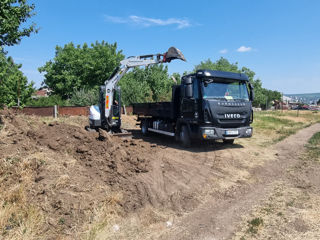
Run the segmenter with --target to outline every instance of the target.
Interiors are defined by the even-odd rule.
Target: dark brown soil
[[[9,189],[19,182],[24,181],[19,170],[22,161],[28,165],[27,169],[32,180],[26,187],[27,195],[27,202],[41,209],[47,217],[48,227],[43,230],[55,235],[65,234],[69,232],[77,232],[83,223],[89,219],[95,208],[109,200],[113,192],[120,192],[123,197],[116,203],[121,206],[122,215],[141,207],[145,204],[144,193],[137,193],[138,176],[147,173],[150,169],[150,164],[152,157],[149,150],[156,151],[150,144],[136,140],[113,137],[104,131],[94,132],[88,132],[79,127],[57,122],[47,123],[22,115],[16,115],[9,111],[1,111],[0,120],[3,126],[1,131],[0,150],[0,177],[7,176],[0,184],[0,189]]]

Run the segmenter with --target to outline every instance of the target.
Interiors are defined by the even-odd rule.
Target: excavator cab
[[[112,131],[115,132],[116,132],[120,131],[121,121],[121,90],[119,86],[116,86],[113,92],[113,102],[111,108],[110,122],[112,127]]]
[[[99,104],[94,106],[90,106],[90,112],[89,121],[90,125],[88,129],[97,129],[101,127],[109,131],[110,130],[115,133],[120,132],[121,120],[121,90],[119,86],[115,86],[114,90],[113,91],[113,100],[111,106],[110,116],[107,118],[105,114],[105,110],[106,104],[110,104],[109,101],[106,101],[106,89],[105,85],[100,87],[99,100]]]

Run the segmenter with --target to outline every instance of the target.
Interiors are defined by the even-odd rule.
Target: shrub
[[[63,100],[61,97],[61,96],[56,95],[52,95],[48,97],[41,97],[37,99],[33,99],[28,101],[26,104],[26,106],[44,107],[49,106],[59,105],[60,106],[65,106],[70,105],[67,100]]]
[[[81,89],[73,93],[71,98],[69,102],[70,102],[71,105],[80,106],[88,106],[97,104],[99,99],[99,89],[97,88],[93,88],[95,89]]]

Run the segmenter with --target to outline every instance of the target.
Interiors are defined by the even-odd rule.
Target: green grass
[[[310,143],[308,144],[315,146],[315,145],[319,145],[320,143],[320,132],[315,133],[311,138],[310,138],[308,142]]]
[[[320,117],[319,112],[315,111],[303,110],[299,110],[299,113],[298,110],[290,110],[282,111],[278,110],[276,111],[268,111],[256,112],[264,115],[270,115],[278,117],[283,117],[287,116],[294,117],[301,117],[308,121],[320,122]]]
[[[250,221],[248,221],[248,228],[247,232],[254,234],[256,234],[258,231],[259,227],[263,225],[263,219],[261,218],[255,218]]]
[[[307,152],[307,156],[312,159],[318,161],[320,161],[320,132],[317,132],[310,138],[307,145],[306,144]]]
[[[320,122],[320,113],[314,113],[310,111],[300,111],[299,116],[297,116],[297,111],[263,111],[259,112],[254,112],[254,120],[252,125],[255,130],[254,131],[261,134],[266,136],[269,140],[264,143],[268,145],[273,144],[282,140],[291,135],[296,133],[297,131],[301,129],[309,126],[316,122]]]
[[[277,142],[282,140],[290,135],[295,133],[300,129],[307,126],[308,124],[301,122],[296,122],[288,119],[278,118],[281,116],[272,114],[271,115],[267,115],[263,113],[259,113],[261,114],[256,114],[255,117],[254,121],[252,125],[255,130],[263,132],[270,133],[270,135],[276,135],[276,138],[272,140],[274,141],[272,142]]]

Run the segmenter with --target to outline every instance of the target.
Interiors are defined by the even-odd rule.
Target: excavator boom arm
[[[185,61],[186,60],[180,50],[174,47],[170,47],[166,53],[162,54],[155,54],[145,55],[139,56],[129,57],[125,59],[120,62],[120,67],[117,67],[110,77],[106,80],[104,84],[105,90],[105,95],[104,112],[104,116],[101,116],[101,120],[103,117],[106,121],[109,128],[112,127],[109,121],[111,115],[111,111],[113,103],[114,92],[116,87],[118,83],[125,74],[131,68],[142,66],[146,67],[147,66],[162,63],[171,62],[171,60],[178,59]]]

